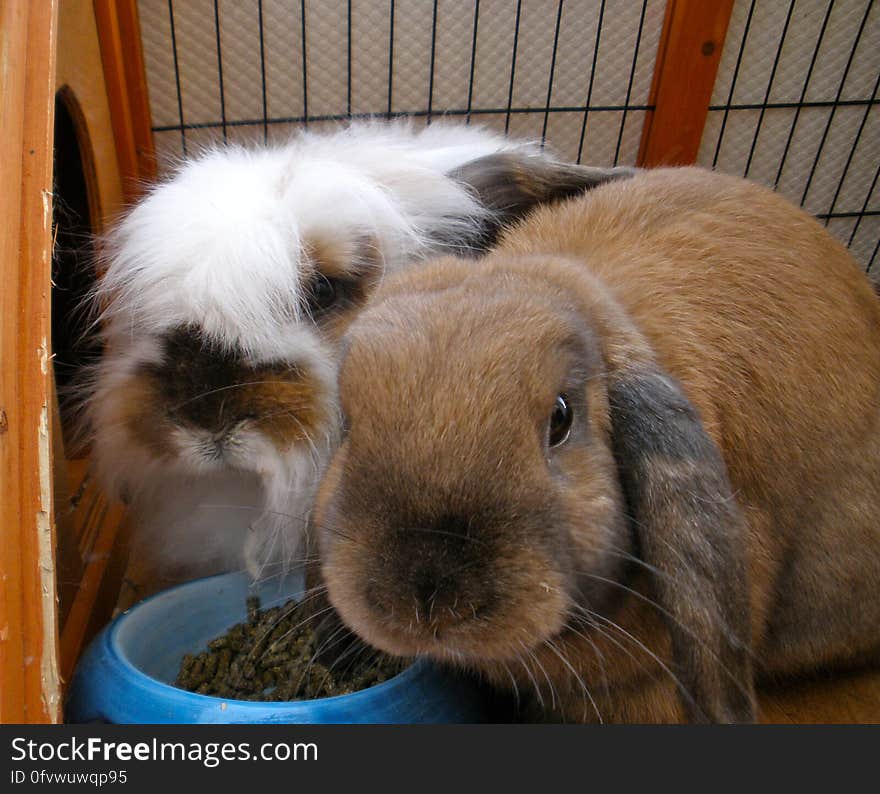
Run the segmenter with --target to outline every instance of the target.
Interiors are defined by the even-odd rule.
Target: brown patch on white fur
[[[328,421],[325,387],[308,367],[277,363],[249,365],[237,354],[206,343],[193,330],[184,328],[172,332],[166,340],[164,360],[160,363],[141,366],[118,387],[115,404],[119,420],[142,446],[161,461],[178,453],[174,445],[175,431],[196,434],[195,439],[207,438],[218,443],[218,450],[227,442],[234,443],[238,432],[243,429],[259,431],[281,451],[293,444],[311,442]]]
[[[310,277],[312,286],[306,288],[307,293],[314,290],[317,281],[327,279],[337,291],[337,301],[327,311],[313,305],[309,309],[324,336],[338,341],[378,283],[382,275],[384,267],[377,241],[368,236],[350,237],[330,233],[324,234],[313,233],[305,242],[306,261],[312,265],[313,271]]]
[[[251,421],[254,428],[273,440],[277,447],[282,449],[295,443],[306,442],[313,439],[328,419],[326,415],[326,401],[316,378],[301,374],[289,379],[277,377],[277,373],[267,370],[264,377],[275,376],[275,382],[258,383],[241,390],[241,400],[255,416]],[[261,372],[258,368],[255,373],[255,380],[259,380]]]
[[[175,451],[168,431],[171,426],[166,414],[161,409],[161,402],[157,392],[153,378],[142,374],[129,376],[115,393],[108,422],[118,426],[124,426],[134,439],[155,458],[161,460],[173,455]]]
[[[361,237],[354,238],[332,233],[324,234],[312,233],[304,244],[305,254],[317,271],[329,278],[341,278],[360,273],[364,265],[372,265],[376,260],[376,243],[369,238]]]

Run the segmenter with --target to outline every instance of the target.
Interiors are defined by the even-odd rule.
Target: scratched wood
[[[52,154],[57,1],[1,0],[0,5],[0,96],[4,102],[0,120],[0,263],[0,511],[0,722],[56,722],[60,717],[60,681],[58,676],[51,462],[51,421],[49,415],[49,307],[50,295]]]

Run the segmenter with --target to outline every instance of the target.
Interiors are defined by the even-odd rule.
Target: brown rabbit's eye
[[[555,447],[560,445],[566,441],[569,435],[571,429],[573,418],[573,411],[564,394],[557,395],[557,398],[550,419],[548,443],[550,447]]]

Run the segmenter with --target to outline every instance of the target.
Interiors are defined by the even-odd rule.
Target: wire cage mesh
[[[789,0],[785,2],[742,0],[735,4],[698,159],[700,164],[748,177],[774,187],[821,219],[869,269],[875,263],[880,235],[880,193],[876,190],[880,168],[880,112],[877,95],[880,78],[880,14],[873,0]]]
[[[441,117],[482,124],[519,137],[542,138],[564,158],[602,165],[636,163],[646,112],[651,111],[651,85],[667,0],[313,0],[138,0],[159,172],[167,170],[176,159],[217,141],[281,141],[303,125],[311,128],[358,116],[408,116],[425,125]],[[876,264],[880,242],[880,107],[880,12],[872,0],[735,0],[697,162],[771,185],[821,219],[869,270]]]

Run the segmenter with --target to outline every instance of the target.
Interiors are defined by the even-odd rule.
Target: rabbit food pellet
[[[280,606],[261,609],[258,597],[247,599],[247,620],[234,626],[225,634],[209,642],[207,651],[196,654],[187,654],[183,657],[175,686],[197,693],[238,700],[283,701],[318,698],[346,694],[375,685],[399,673],[405,665],[405,661],[346,644],[336,661],[318,660],[320,652],[310,617],[294,598]]]

